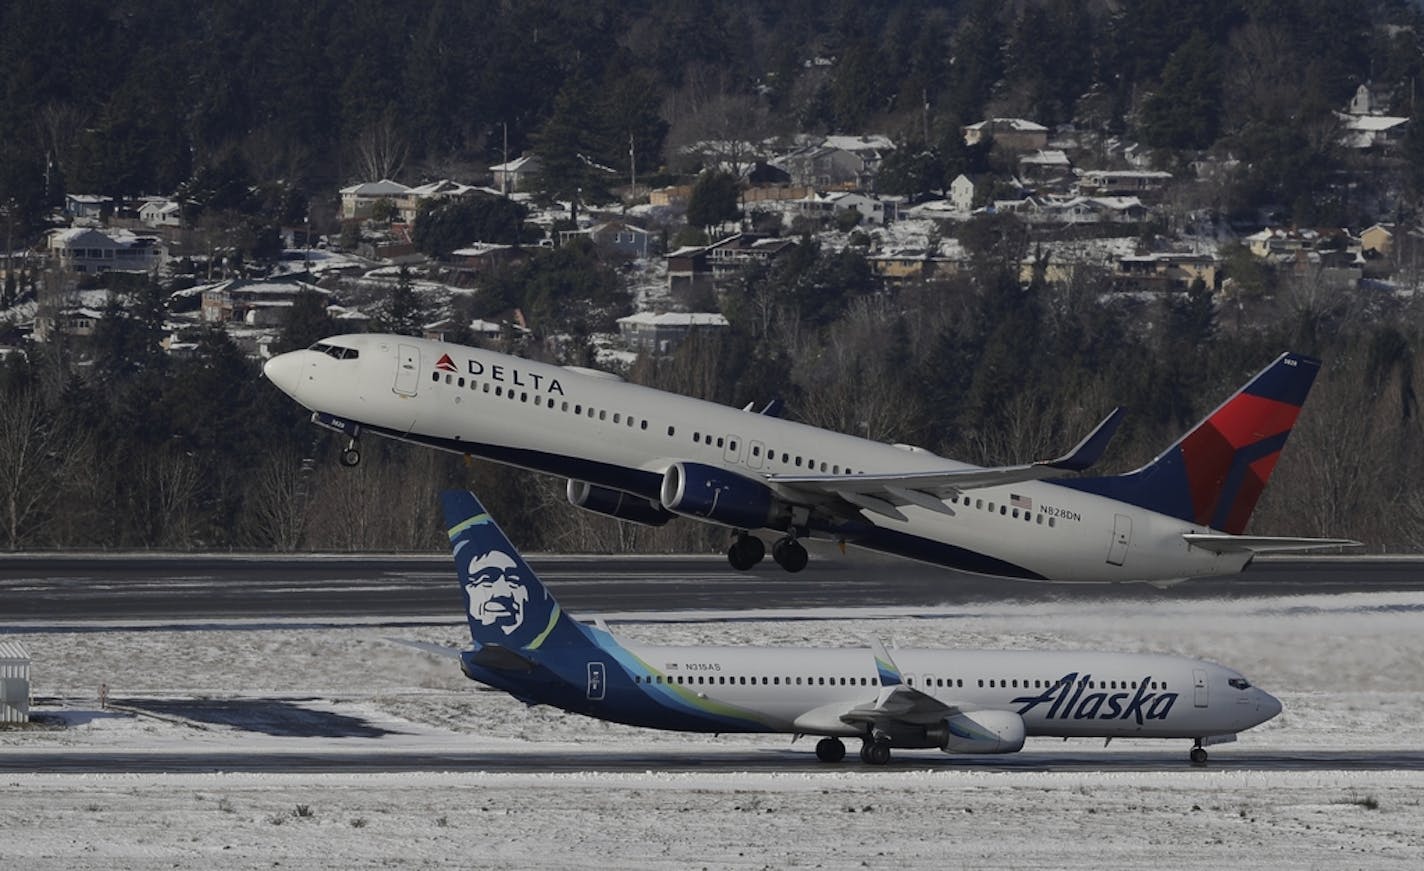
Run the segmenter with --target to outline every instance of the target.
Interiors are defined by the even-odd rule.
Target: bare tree
[[[13,550],[36,540],[36,529],[47,519],[65,484],[72,476],[78,464],[88,457],[83,438],[64,430],[44,405],[36,391],[28,388],[8,396],[0,404],[0,516],[8,548]]]
[[[268,456],[256,473],[248,500],[250,533],[256,541],[280,551],[291,551],[300,547],[306,535],[309,519],[308,488],[311,472],[293,451],[284,451]]]
[[[368,124],[361,132],[355,145],[358,169],[366,180],[391,179],[403,170],[409,151],[409,140],[397,124],[393,113],[388,112],[379,119]]]

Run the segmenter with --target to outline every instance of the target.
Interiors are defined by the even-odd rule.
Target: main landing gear
[[[766,552],[765,545],[759,538],[744,531],[737,533],[727,552],[728,561],[733,568],[739,571],[749,570],[764,559]],[[774,542],[771,551],[774,561],[786,571],[794,573],[803,570],[808,562],[809,556],[804,546],[799,543],[793,535],[788,535]]]
[[[844,759],[846,752],[845,744],[838,738],[832,737],[824,737],[817,742],[816,749],[816,755],[820,761],[828,763],[837,763]]]
[[[763,560],[765,553],[765,547],[762,541],[757,537],[741,531],[736,536],[727,553],[728,559],[732,567],[739,571],[747,571]]]
[[[891,750],[889,742],[880,740],[865,739],[860,749],[860,758],[864,763],[874,765],[886,765],[891,759]]]
[[[789,535],[774,542],[772,549],[772,556],[776,563],[788,572],[795,573],[804,569],[808,562],[809,556],[804,546],[799,543],[794,536]]]
[[[1206,765],[1208,758],[1208,754],[1202,745],[1202,740],[1198,738],[1190,752],[1189,757],[1192,764],[1198,766],[1202,766]]]

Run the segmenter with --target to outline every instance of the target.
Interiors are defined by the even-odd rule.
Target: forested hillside
[[[696,141],[826,132],[886,132],[902,146],[884,169],[910,192],[939,187],[966,165],[962,124],[1003,115],[1145,144],[1159,164],[1180,171],[1207,153],[1233,168],[1219,205],[1230,214],[1277,205],[1283,222],[1312,227],[1386,219],[1411,228],[1424,178],[1424,125],[1413,127],[1390,171],[1400,176],[1397,213],[1375,215],[1358,193],[1361,178],[1336,146],[1334,114],[1365,81],[1410,117],[1424,64],[1424,28],[1416,4],[1391,0],[1045,2],[478,2],[58,0],[0,3],[0,206],[15,247],[38,239],[45,215],[67,192],[171,195],[215,211],[243,210],[268,229],[334,212],[334,189],[355,180],[469,178],[526,149],[545,156],[549,184],[580,185],[578,156],[655,178],[699,170],[681,147]],[[1424,383],[1420,303],[1408,293],[1364,297],[1276,275],[1238,250],[1224,265],[1237,291],[1228,302],[1202,291],[1105,299],[1106,269],[1049,282],[1046,262],[1024,281],[1035,245],[1016,221],[989,216],[963,225],[969,269],[931,282],[886,286],[850,246],[832,251],[807,235],[793,255],[748,271],[720,302],[731,326],[724,336],[688,342],[672,358],[640,358],[630,379],[739,406],[782,396],[795,419],[980,463],[1023,462],[1063,448],[1119,403],[1133,411],[1104,465],[1112,472],[1144,462],[1284,349],[1321,356],[1326,366],[1250,528],[1261,534],[1352,536],[1380,550],[1424,547],[1424,453],[1415,384]],[[338,443],[265,381],[222,330],[211,330],[189,357],[161,352],[166,287],[129,287],[80,355],[60,340],[0,363],[0,547],[408,549],[439,543],[435,489],[472,482],[523,546],[556,549],[709,549],[723,545],[720,531],[682,520],[658,531],[617,524],[568,506],[561,482],[372,439],[357,470],[336,465]],[[563,247],[519,274],[495,273],[484,291],[556,321],[560,291],[577,282],[613,294],[617,271]],[[342,329],[317,305],[293,314],[282,347],[298,347]]]
[[[280,186],[267,208],[301,215],[306,197],[346,183],[424,166],[436,178],[533,149],[556,155],[577,152],[611,167],[628,167],[630,144],[638,166],[652,172],[676,162],[677,147],[696,140],[871,129],[933,148],[955,150],[960,126],[994,114],[1114,134],[1164,149],[1227,149],[1245,165],[1235,195],[1241,203],[1264,194],[1304,212],[1329,210],[1325,183],[1339,164],[1325,146],[1331,116],[1365,80],[1392,97],[1391,113],[1411,115],[1423,59],[1418,7],[1403,0],[1135,0],[1127,3],[874,0],[763,2],[453,2],[235,0],[213,4],[166,0],[12,0],[0,6],[0,201],[15,200],[17,214],[32,220],[66,191],[211,195],[204,182],[234,159],[253,182]]]

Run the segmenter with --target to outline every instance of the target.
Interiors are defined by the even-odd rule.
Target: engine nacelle
[[[656,503],[644,498],[621,491],[594,485],[586,482],[570,479],[567,484],[566,493],[569,502],[575,506],[592,512],[648,526],[662,526],[675,517]]]
[[[1025,727],[1022,717],[1015,712],[1000,710],[981,710],[970,712],[963,712],[947,718],[940,725],[929,730],[930,735],[945,752],[964,754],[989,754],[1018,752],[1025,743]]]
[[[779,506],[773,492],[761,483],[720,468],[692,462],[678,462],[666,469],[660,492],[662,507],[668,511],[711,521],[735,528],[752,530],[770,526]]]

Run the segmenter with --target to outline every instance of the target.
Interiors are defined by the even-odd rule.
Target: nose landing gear
[[[352,467],[359,465],[361,458],[358,439],[352,438],[348,443],[347,447],[343,450],[340,456],[340,461],[343,466]]]

